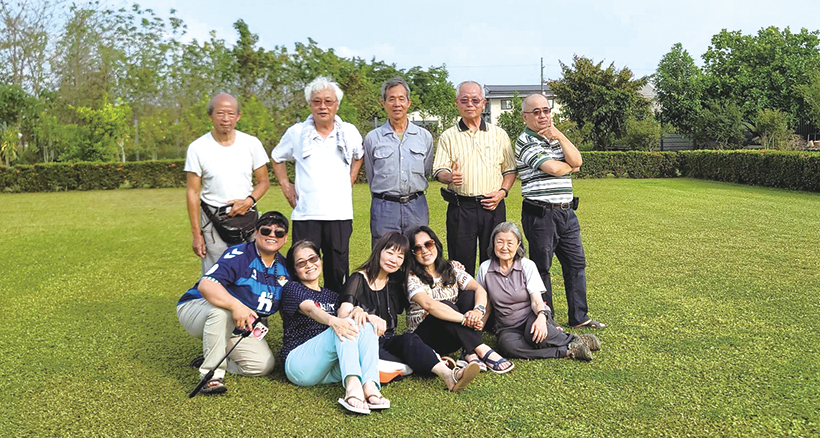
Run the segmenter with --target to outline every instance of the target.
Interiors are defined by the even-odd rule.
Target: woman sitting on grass
[[[404,274],[401,270],[409,247],[407,237],[397,232],[390,232],[378,240],[368,260],[359,267],[357,272],[350,276],[345,286],[346,291],[338,313],[342,318],[358,308],[364,309],[368,313],[357,312],[355,319],[362,326],[366,320],[372,323],[379,337],[379,356],[381,360],[406,364],[419,373],[434,374],[440,377],[451,391],[458,392],[465,388],[480,370],[475,362],[464,368],[457,368],[455,361],[448,357],[440,358],[433,349],[423,342],[416,333],[396,334],[399,313],[403,312],[408,305],[405,291]],[[389,382],[396,375],[382,375],[382,382]]]
[[[373,325],[368,322],[360,326],[353,319],[361,321],[366,317],[361,309],[352,311],[347,319],[336,316],[338,293],[319,286],[318,280],[322,273],[322,264],[318,254],[318,249],[314,243],[302,240],[294,244],[288,252],[286,262],[292,280],[285,285],[282,298],[283,344],[281,353],[287,378],[296,385],[309,386],[320,384],[342,382],[345,388],[345,396],[337,401],[348,411],[367,415],[372,410],[390,408],[390,401],[382,396],[378,379],[378,340]]]
[[[490,301],[494,310],[498,347],[501,352],[509,357],[529,359],[562,358],[570,358],[582,360],[592,360],[591,351],[600,349],[600,342],[595,335],[587,334],[577,335],[565,333],[554,324],[551,310],[544,304],[541,293],[546,289],[534,262],[524,257],[525,252],[520,231],[514,223],[504,222],[496,226],[492,233],[488,250],[490,258],[481,264],[476,279],[488,292]]]
[[[488,368],[495,373],[507,373],[515,366],[482,342],[482,331],[486,318],[486,310],[487,298],[485,290],[464,270],[456,268],[442,256],[443,248],[438,236],[428,226],[422,226],[412,230],[408,236],[414,256],[408,260],[408,272],[407,289],[410,307],[407,313],[407,330],[415,333],[428,345],[442,355],[447,354],[461,348],[463,360]]]

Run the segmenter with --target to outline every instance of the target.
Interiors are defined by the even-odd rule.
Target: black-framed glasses
[[[427,241],[422,244],[415,245],[412,249],[413,254],[418,254],[423,250],[421,249],[425,248],[429,251],[433,251],[432,250],[435,246],[435,241],[431,239]]]
[[[264,236],[269,236],[272,232],[276,238],[282,238],[286,236],[288,234],[283,230],[278,228],[268,227],[260,227],[259,232]]]
[[[534,109],[531,111],[522,111],[527,114],[531,114],[537,117],[541,116],[542,114],[547,115],[551,114],[551,110],[548,106],[544,108],[538,108]]]
[[[466,106],[467,104],[471,103],[475,106],[476,106],[480,105],[483,99],[477,98],[471,98],[463,97],[458,99],[458,100],[461,104]]]
[[[308,263],[313,264],[317,264],[319,260],[319,256],[318,255],[314,253],[307,258],[295,262],[295,267],[298,269],[303,269]]]

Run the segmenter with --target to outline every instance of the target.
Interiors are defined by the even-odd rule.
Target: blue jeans
[[[287,378],[293,383],[299,386],[306,386],[342,382],[349,376],[357,376],[363,384],[372,381],[379,387],[379,374],[378,370],[379,352],[378,338],[371,323],[367,323],[364,328],[360,328],[358,336],[353,340],[340,340],[331,327],[307,341],[289,353],[285,363],[285,370]]]

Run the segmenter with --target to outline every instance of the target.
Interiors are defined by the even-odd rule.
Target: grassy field
[[[342,393],[338,385],[298,389],[286,380],[280,363],[271,378],[227,377],[227,396],[186,398],[199,376],[186,364],[201,351],[200,341],[184,333],[174,314],[176,299],[198,279],[199,263],[192,252],[182,189],[136,190],[0,195],[0,291],[5,321],[0,325],[0,436],[382,436],[403,437],[446,436],[496,437],[501,436],[599,437],[626,436],[820,436],[820,276],[820,195],[684,179],[656,180],[576,180],[576,193],[582,198],[579,213],[587,258],[591,316],[611,325],[598,333],[604,347],[590,364],[566,360],[518,361],[511,375],[482,374],[463,394],[449,394],[437,378],[410,378],[384,388],[394,408],[365,417],[346,416],[334,400]],[[369,203],[366,185],[356,186],[351,266],[363,261],[369,249]],[[435,184],[430,198],[433,228],[444,234],[444,207]],[[261,201],[261,209],[289,210],[277,186]],[[558,323],[566,324],[566,307],[559,275],[554,275]],[[508,203],[508,218],[520,222],[520,190],[515,187]],[[278,351],[281,341],[281,322],[272,317],[271,346]]]

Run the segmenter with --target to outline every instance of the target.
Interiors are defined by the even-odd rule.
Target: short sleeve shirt
[[[414,296],[420,293],[425,293],[433,299],[437,301],[446,301],[457,302],[459,291],[465,289],[467,285],[473,278],[470,274],[463,270],[454,267],[456,275],[456,281],[453,285],[447,286],[444,285],[441,277],[434,277],[432,286],[423,282],[414,274],[409,274],[407,284],[409,307],[406,317],[407,332],[413,332],[428,314],[418,303],[413,300]]]
[[[282,363],[286,361],[287,356],[292,350],[326,330],[328,327],[299,312],[299,305],[305,301],[312,301],[315,306],[322,308],[326,313],[336,316],[338,294],[332,290],[322,287],[320,291],[313,290],[296,281],[289,281],[283,291],[281,313],[283,324],[283,336],[281,353]]]
[[[550,142],[528,128],[516,140],[515,150],[516,162],[521,183],[522,194],[524,198],[547,203],[558,203],[571,202],[573,197],[572,181],[570,175],[557,176],[546,173],[540,169],[540,165],[549,160],[565,161],[562,147],[557,140]]]
[[[525,323],[528,316],[532,314],[531,299],[531,294],[540,294],[546,290],[534,262],[526,258],[515,261],[510,271],[505,276],[495,260],[487,260],[480,265],[476,280],[485,288],[494,311],[497,328],[504,328],[517,327]]]
[[[252,178],[254,170],[267,165],[268,161],[267,155],[261,143],[256,137],[237,131],[234,143],[230,146],[223,146],[216,142],[210,132],[197,139],[188,146],[184,171],[194,173],[202,179],[202,187],[199,198],[207,204],[218,207],[226,205],[228,201],[236,199],[244,199],[253,192]]]
[[[380,127],[369,132],[364,140],[365,160],[365,171],[372,193],[400,196],[408,195],[426,190],[428,183],[427,177],[431,174],[433,159],[432,135],[428,131],[409,122],[406,130],[401,138],[395,133],[388,122]]]
[[[353,220],[352,189],[350,181],[350,167],[353,160],[361,159],[364,154],[361,136],[355,126],[337,119],[333,130],[327,138],[323,138],[316,130],[311,116],[305,121],[291,126],[271,153],[271,158],[277,163],[293,160],[295,164],[295,189],[298,197],[297,204],[291,215],[292,220]]]

